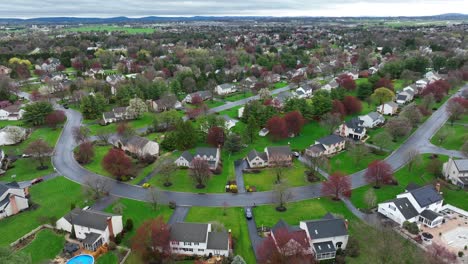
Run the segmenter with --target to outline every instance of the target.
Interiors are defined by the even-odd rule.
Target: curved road
[[[150,197],[149,190],[141,187],[120,182],[114,180],[91,172],[80,166],[73,157],[73,150],[76,146],[72,134],[72,128],[81,125],[82,117],[80,113],[71,109],[65,110],[67,117],[67,121],[59,140],[56,145],[55,154],[52,159],[54,166],[60,174],[71,180],[83,185],[87,183],[90,179],[105,182],[112,195],[127,198],[144,201],[149,201]],[[265,192],[230,194],[226,193],[212,194],[202,194],[166,191],[160,190],[160,202],[165,203],[172,201],[176,202],[180,206],[223,206],[224,202],[231,206],[252,206],[254,202],[258,205],[274,203],[274,193],[271,191]],[[444,104],[403,143],[400,148],[389,155],[386,160],[395,171],[406,164],[405,155],[410,149],[416,149],[423,153],[432,153],[440,149],[430,144],[429,140],[447,120],[448,116],[446,112],[446,104]],[[315,184],[306,186],[291,188],[292,197],[291,201],[297,201],[320,197],[320,192],[321,184]],[[353,189],[367,184],[364,179],[365,170],[350,175]],[[223,106],[222,110],[239,105],[236,102]],[[453,151],[453,156],[459,156],[459,152]],[[467,89],[468,85],[464,85],[463,89]],[[242,101],[251,99],[249,98]]]

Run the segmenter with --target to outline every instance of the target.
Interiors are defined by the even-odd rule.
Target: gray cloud
[[[297,15],[324,16],[352,16],[367,15],[384,16],[391,15],[395,16],[402,15],[426,15],[450,12],[457,12],[461,10],[468,10],[467,1],[459,0],[330,0],[325,1],[321,0],[152,0],[115,0],[111,1],[81,0],[70,1],[58,0],[17,0],[11,1],[1,0],[0,5],[0,17],[20,17],[24,18],[50,16],[104,17],[121,16],[128,16],[137,17],[154,15],[159,16],[185,16],[208,15],[230,15],[293,16]]]

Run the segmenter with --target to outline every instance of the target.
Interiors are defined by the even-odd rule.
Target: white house
[[[232,246],[231,237],[230,233],[223,231],[213,231],[211,223],[193,223],[179,222],[174,224],[170,228],[170,246],[172,253],[176,254],[185,255],[210,256],[222,256],[226,257],[230,254]]]
[[[430,72],[425,73],[425,76],[424,74],[425,79],[429,80],[429,82],[433,82],[439,80],[443,79],[442,78],[439,74],[433,71],[428,71]]]
[[[268,166],[268,158],[265,152],[259,152],[255,150],[253,150],[249,152],[246,159],[248,163],[250,168],[260,168]]]
[[[22,188],[15,182],[8,183],[0,182],[0,219],[14,215],[28,208],[29,208],[28,198],[29,192],[28,188]]]
[[[215,88],[215,92],[219,95],[224,95],[232,93],[237,91],[237,89],[236,85],[227,83],[219,85],[218,84]]]
[[[159,144],[146,138],[138,136],[132,136],[126,139],[120,138],[112,142],[113,145],[125,151],[135,155],[139,157],[146,157],[144,156],[157,157],[159,154]]]
[[[396,99],[396,103],[401,105],[412,101],[414,97],[414,89],[410,86],[406,87],[402,90],[402,91],[397,94]]]
[[[111,94],[115,95],[116,93],[116,87],[118,83],[124,81],[125,79],[126,78],[122,75],[118,74],[113,74],[115,75],[109,75],[106,77],[106,81],[111,87]]]
[[[228,131],[229,130],[236,125],[239,121],[239,120],[234,119],[230,117],[227,115],[223,115],[222,117],[225,121],[225,127]]]
[[[305,84],[307,85],[301,85],[295,92],[298,98],[307,98],[312,96],[313,88],[309,85]]]
[[[387,102],[381,105],[377,106],[377,112],[378,112],[384,115],[394,115],[397,113],[398,109],[398,104],[397,104],[394,102]]]
[[[455,185],[462,187],[468,187],[468,159],[465,159],[455,160],[451,157],[447,162],[443,164],[443,174],[446,178],[447,180],[451,182]]]
[[[416,83],[415,83],[418,90],[421,91],[426,88],[426,86],[431,82],[427,79],[426,78],[418,80],[417,79]]]
[[[332,81],[325,85],[320,88],[326,90],[328,91],[332,91],[330,90],[335,89],[339,87],[339,85],[335,79],[332,80]]]
[[[127,109],[129,107],[115,107],[117,108],[113,108],[112,111],[106,112],[103,113],[103,120],[105,124],[108,124],[116,122],[126,120],[134,118],[128,114]]]
[[[220,161],[220,149],[218,148],[206,147],[200,147],[195,149],[195,155],[192,155],[190,152],[186,151],[183,152],[180,157],[175,160],[175,164],[179,167],[191,167],[191,164],[194,159],[199,158],[197,159],[202,159],[207,161],[209,165],[211,170],[214,170],[218,168]]]
[[[1,109],[0,110],[0,120],[5,120],[14,121],[22,119],[23,115],[25,111],[22,109],[21,109],[19,105],[11,105]]]
[[[242,107],[238,109],[238,118],[242,118],[244,113],[245,108],[243,105]]]
[[[375,112],[371,112],[366,115],[361,116],[357,117],[362,121],[362,126],[366,128],[373,128],[385,122],[385,118],[379,113]]]
[[[341,124],[338,130],[341,137],[346,137],[350,138],[354,140],[361,140],[366,134],[366,129],[363,125],[364,122],[359,119],[358,117],[355,117]]]
[[[189,94],[184,98],[182,102],[188,103],[192,103],[192,101],[193,97],[198,96],[204,101],[205,101],[211,98],[212,96],[211,92],[209,91],[200,91],[196,92]]]
[[[312,157],[316,157],[324,155],[328,156],[337,153],[345,148],[345,139],[337,135],[330,135],[317,140],[316,140],[314,145],[312,145],[306,149],[305,150],[305,154],[310,156]]]
[[[96,251],[103,244],[107,243],[117,235],[121,233],[123,229],[122,216],[102,212],[86,208],[82,209],[80,208],[74,208],[71,212],[59,219],[56,223],[56,228],[70,233],[74,230],[76,238],[82,242],[85,249],[92,251]]]
[[[439,192],[440,190],[440,183],[435,187],[431,185],[428,185],[421,187],[414,184],[411,184],[406,187],[406,191],[403,193],[398,195],[395,199],[378,204],[378,212],[383,215],[389,218],[401,226],[406,221],[413,223],[421,223],[431,228],[439,226],[443,220],[443,216],[438,212],[442,210],[443,199]]]

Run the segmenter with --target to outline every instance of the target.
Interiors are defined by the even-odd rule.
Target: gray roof
[[[181,154],[181,158],[182,157],[188,161],[189,162],[191,162],[193,160],[193,156],[190,152],[186,151],[185,151]]]
[[[104,231],[107,227],[107,219],[110,217],[117,216],[117,215],[106,213],[100,211],[96,211],[91,209],[85,210],[80,209],[82,208],[74,208],[73,210],[63,217],[69,222],[74,224],[72,225],[77,225]]]
[[[210,232],[208,235],[207,249],[222,250],[228,250],[229,242],[229,234],[226,232]]]
[[[333,135],[335,134],[331,135],[321,138],[317,140],[318,142],[324,145],[331,145],[339,143],[345,141],[345,139],[337,135]]]
[[[421,186],[418,185],[412,182],[410,182],[405,189],[405,190],[409,192],[416,189],[420,188]]]
[[[309,147],[308,148],[309,151],[316,153],[320,153],[324,151],[325,151],[325,149],[322,144],[316,144],[314,145],[313,145]]]
[[[104,112],[103,114],[105,119],[110,119],[115,118],[115,116],[114,112]]]
[[[401,100],[405,101],[407,99],[407,95],[403,94],[398,94],[397,96],[397,100]]]
[[[10,194],[9,194],[7,195],[6,195],[4,199],[0,201],[0,209],[4,208],[5,206],[5,205],[9,204],[10,200]]]
[[[405,218],[406,219],[410,219],[418,215],[418,213],[411,203],[407,198],[398,198],[394,199],[387,202],[393,202],[397,208]]]
[[[210,91],[199,91],[197,92],[191,93],[190,96],[192,97],[196,95],[198,95],[204,100],[205,100],[211,97],[212,95]]]
[[[420,215],[427,219],[431,221],[434,221],[436,218],[441,216],[441,215],[431,210],[424,210],[424,211],[420,213]]]
[[[221,87],[220,88],[224,90],[225,89],[230,89],[236,86],[234,84],[226,83],[225,83],[217,86]]]
[[[127,146],[132,145],[130,146],[135,146],[142,149],[143,148],[147,145],[150,140],[149,140],[146,138],[137,136],[133,136],[126,140],[122,140],[125,141],[121,143],[123,143]]]
[[[84,240],[83,241],[84,244],[92,245],[102,236],[99,234],[95,233],[91,232],[91,233],[86,234],[86,236]]]
[[[127,109],[127,107],[115,107],[117,108],[113,108],[113,112],[116,113],[126,113]]]
[[[327,214],[324,218],[317,220],[305,221],[309,234],[312,240],[315,239],[319,239],[331,237],[343,236],[348,234],[348,229],[347,231],[346,225],[343,219],[338,218],[334,217],[332,218]]]
[[[179,222],[171,226],[171,241],[190,242],[194,242],[198,243],[202,242],[206,242],[207,238],[208,224],[204,223],[187,223]]]
[[[272,227],[271,231],[274,233],[279,230],[284,229],[290,232],[302,231],[302,229],[297,226],[292,226],[287,223],[282,219],[281,219],[275,224],[276,225]]]
[[[395,102],[391,101],[389,102],[383,103],[389,105],[392,107],[398,107],[398,106]]]
[[[336,252],[336,249],[332,241],[325,241],[327,242],[313,243],[313,244],[316,254],[326,253],[335,252]]]
[[[410,192],[420,206],[421,207],[425,207],[436,202],[443,200],[442,196],[440,195],[432,185],[427,185],[420,188],[410,191]]]
[[[363,129],[363,128],[362,124],[365,122],[361,120],[357,117],[353,117],[353,118],[345,122],[345,123],[347,127],[352,129],[356,132],[358,133],[362,133]]]
[[[201,157],[205,156],[209,157],[210,156],[216,157],[217,155],[217,148],[209,147],[199,147],[195,149],[197,150],[196,151],[195,156],[200,155]]]
[[[288,99],[294,96],[293,95],[292,93],[288,91],[284,91],[284,92],[279,93],[277,97],[275,99],[282,103],[286,101]]]
[[[10,189],[20,189],[20,187],[17,182],[5,183],[7,182],[0,182],[0,196],[1,196]]]
[[[385,118],[380,114],[376,112],[371,112],[367,114],[373,121],[381,119],[382,120]]]
[[[463,159],[461,160],[454,160],[454,162],[459,172],[463,172],[468,171],[468,159]]]
[[[265,152],[259,152],[255,150],[253,150],[249,152],[247,156],[248,160],[252,160],[256,158],[256,157],[260,157],[262,160],[266,161],[267,159],[267,157]]]
[[[292,155],[291,149],[290,146],[270,146],[272,147],[267,147],[266,150],[271,158],[271,156],[273,156],[277,155],[278,156],[288,156]]]

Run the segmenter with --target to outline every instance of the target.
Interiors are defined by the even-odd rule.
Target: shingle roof
[[[400,100],[405,101],[407,99],[407,95],[403,94],[398,94],[397,96],[397,100]]]
[[[8,183],[4,182],[0,182],[0,196],[1,196],[10,189],[19,189],[19,185],[15,182]]]
[[[420,188],[421,186],[418,185],[412,182],[411,182],[406,186],[405,190],[409,192],[416,189]]]
[[[290,146],[270,146],[272,147],[267,147],[266,150],[268,153],[269,157],[276,156],[288,156],[292,155]]]
[[[75,208],[64,217],[67,221],[76,225],[82,226],[104,231],[107,227],[107,219],[110,217],[117,216],[117,215],[106,213],[100,211],[96,211],[91,209],[85,210],[80,209],[82,208]]]
[[[10,201],[10,194],[6,195],[4,199],[0,201],[0,209],[4,209],[2,208],[6,207],[7,203],[8,205]]]
[[[207,249],[222,250],[228,250],[229,242],[229,234],[226,232],[210,232],[208,235]]]
[[[396,207],[406,219],[410,219],[418,215],[418,213],[411,203],[408,199],[404,197],[405,198],[398,198],[388,201],[394,203]]]
[[[282,219],[281,219],[275,224],[276,225],[272,227],[271,231],[274,233],[279,230],[282,229],[284,229],[288,231],[288,232],[292,232],[301,231],[302,229],[298,228],[300,227],[290,225],[287,223]]]
[[[420,206],[421,207],[425,207],[429,205],[442,200],[442,196],[438,193],[432,185],[427,185],[420,188],[410,191],[410,192]]]
[[[424,211],[420,213],[420,215],[427,219],[431,221],[435,220],[436,218],[441,216],[441,215],[431,210],[424,210]]]
[[[336,144],[340,142],[344,142],[342,141],[346,140],[341,137],[333,134],[319,139],[316,141],[318,142],[325,145],[331,145]]]
[[[143,149],[149,141],[147,138],[137,136],[133,136],[124,142],[123,143],[128,146],[129,145],[135,146],[139,148]]]
[[[217,155],[217,148],[209,147],[198,147],[200,148],[196,148],[196,152],[195,156],[200,155],[201,157],[205,156],[209,157],[210,156],[216,157]]]
[[[352,129],[356,131],[358,131],[360,129],[362,133],[362,127],[363,121],[358,118],[359,117],[355,117],[345,122],[347,127]]]
[[[193,160],[193,156],[190,152],[186,151],[185,151],[181,154],[181,158],[182,157],[188,161],[189,162],[191,162]]]
[[[247,156],[248,160],[252,160],[256,158],[256,157],[260,157],[261,159],[265,160],[267,159],[266,154],[265,152],[259,152],[255,150],[253,150],[249,152]]]
[[[308,150],[314,153],[320,153],[324,151],[325,151],[325,149],[322,144],[316,144],[314,145],[313,145],[309,147],[308,146]]]
[[[321,218],[323,219],[317,220],[305,221],[306,226],[310,235],[311,239],[319,239],[331,237],[343,236],[348,234],[348,232],[344,220],[339,218],[330,218],[330,215],[326,215],[326,218]]]
[[[326,253],[335,252],[336,252],[336,249],[332,241],[325,241],[327,242],[313,243],[313,244],[316,254]]]
[[[384,119],[382,115],[376,112],[371,112],[367,114],[373,121],[381,119]]]
[[[468,171],[468,159],[463,159],[461,160],[454,160],[454,162],[456,166],[459,171],[459,172],[463,172]]]
[[[84,244],[93,245],[101,236],[101,234],[99,234],[91,232],[91,233],[86,234],[86,236],[84,240],[83,241]]]
[[[194,242],[198,243],[202,242],[206,242],[207,236],[208,224],[204,223],[185,223],[179,222],[172,225],[170,233],[171,233],[171,240],[173,241],[190,242]]]
[[[115,118],[115,116],[114,112],[104,112],[103,114],[105,119],[110,119]]]

